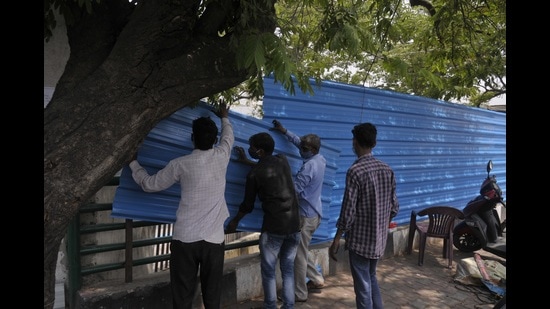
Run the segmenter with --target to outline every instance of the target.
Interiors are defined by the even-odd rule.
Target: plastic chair
[[[453,260],[453,227],[454,229],[456,219],[464,219],[464,215],[463,212],[456,208],[448,206],[432,206],[424,209],[418,212],[412,209],[411,213],[408,244],[407,249],[407,253],[411,255],[415,233],[417,230],[419,234],[419,252],[418,265],[422,267],[427,237],[442,238],[443,240],[443,258],[448,258],[448,267],[451,268]],[[417,216],[421,217],[428,216],[428,220],[421,221],[417,221]]]

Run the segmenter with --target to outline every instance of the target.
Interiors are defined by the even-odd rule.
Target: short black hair
[[[257,149],[263,149],[266,154],[270,155],[273,153],[274,149],[275,143],[271,135],[265,132],[261,132],[253,135],[249,138],[249,144]]]
[[[377,131],[376,126],[371,123],[362,123],[355,126],[351,131],[358,144],[363,147],[370,148],[374,148],[376,144],[377,135]]]
[[[216,140],[218,133],[218,129],[214,121],[209,117],[201,117],[194,120],[192,126],[193,136],[193,140],[196,148],[203,150],[207,150],[212,148]]]

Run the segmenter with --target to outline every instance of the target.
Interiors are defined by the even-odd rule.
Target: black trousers
[[[197,288],[198,278],[200,278],[202,297],[205,309],[219,309],[221,305],[221,285],[223,274],[225,243],[215,244],[204,241],[200,241],[191,243],[186,243],[176,240],[172,240],[170,248],[171,249],[170,264],[170,275],[173,304],[173,309],[192,309],[193,299]]]

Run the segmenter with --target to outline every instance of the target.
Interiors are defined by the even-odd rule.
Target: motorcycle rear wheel
[[[470,227],[466,225],[454,231],[453,238],[453,243],[455,247],[459,250],[463,252],[473,252],[481,249],[486,246],[486,241],[483,240],[483,236],[479,230]]]

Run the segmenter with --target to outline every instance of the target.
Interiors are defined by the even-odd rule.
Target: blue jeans
[[[280,235],[266,232],[262,232],[259,241],[259,246],[261,261],[261,268],[262,282],[264,293],[264,309],[277,309],[276,263],[279,258],[282,281],[282,296],[283,305],[280,309],[290,309],[294,308],[295,297],[294,288],[294,261],[300,240],[300,232],[286,235]]]
[[[376,270],[378,259],[370,259],[360,256],[349,249],[349,262],[354,284],[354,289],[356,296],[356,305],[357,309],[383,309],[382,298],[378,284],[376,274]]]

